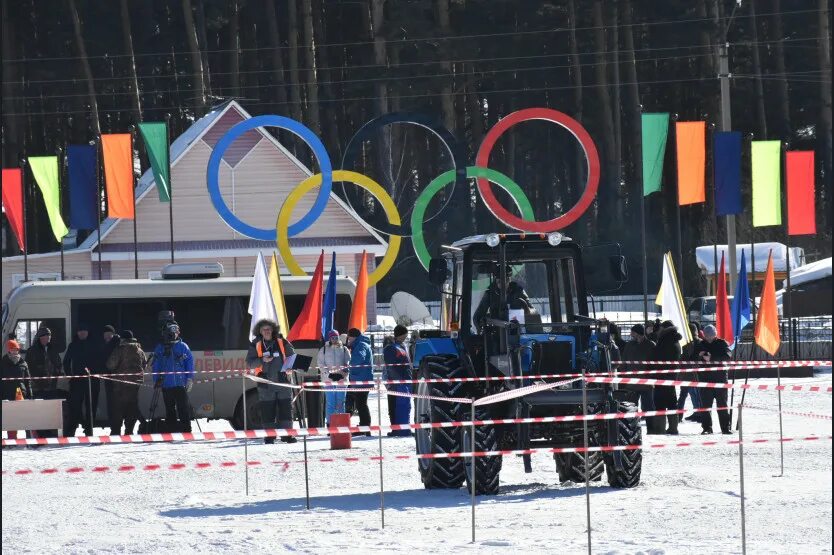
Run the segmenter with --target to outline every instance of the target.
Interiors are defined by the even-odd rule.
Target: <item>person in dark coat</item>
[[[665,321],[661,323],[657,342],[653,351],[653,361],[679,361],[682,353],[680,341],[682,337],[677,328],[671,321]],[[654,397],[656,410],[677,410],[677,403],[676,387],[672,386],[655,386]],[[678,424],[679,420],[677,414],[666,415],[668,426],[666,433],[672,435],[678,435]],[[662,373],[656,375],[656,379],[674,379],[675,373],[669,374]]]
[[[622,358],[626,361],[652,361],[655,343],[646,337],[644,325],[637,324],[631,327],[630,334],[631,340],[623,345]],[[622,388],[638,392],[641,411],[655,411],[654,396],[654,386],[648,385],[627,385]],[[656,416],[654,417],[646,417],[647,429],[646,434],[660,434],[665,433],[665,418]],[[647,369],[647,366],[635,364],[622,367],[626,371]]]
[[[731,360],[731,354],[729,346],[726,341],[718,337],[716,329],[713,325],[708,325],[703,330],[704,340],[699,342],[696,349],[698,358],[705,363],[713,363]],[[728,408],[728,389],[700,388],[701,408],[712,408],[714,401],[718,408],[718,420],[723,435],[731,434],[731,419]],[[726,367],[720,366],[714,370],[701,373],[700,381],[712,383],[727,383],[728,375]],[[702,429],[702,434],[713,434],[711,412],[704,412],[701,419]]]
[[[394,341],[383,349],[384,360],[386,367],[386,380],[412,380],[412,369],[408,351],[405,344],[409,332],[405,326],[397,325],[394,329]],[[387,396],[389,417],[391,424],[410,424],[411,398],[389,395]],[[387,384],[386,389],[397,392],[411,393],[413,384]],[[396,430],[388,433],[389,436],[412,436],[411,432],[407,430]]]
[[[95,368],[96,372],[104,374],[109,372],[106,365],[108,358],[116,348],[120,345],[121,337],[116,333],[115,328],[111,325],[106,325],[103,329],[103,344],[99,345],[98,355]],[[108,419],[112,420],[111,414],[113,414],[112,405],[114,380],[104,380],[104,388],[107,406],[107,411]],[[97,405],[98,395],[95,388],[95,384],[101,381],[99,378],[94,378],[93,403],[94,410]]]
[[[2,382],[2,400],[7,401],[16,401],[18,389],[19,389],[24,399],[30,397],[30,392],[31,382],[28,367],[20,353],[20,345],[15,339],[9,339],[6,343],[6,352],[0,360],[0,377],[5,378]],[[8,439],[18,439],[18,431],[14,430],[8,430]]]
[[[293,345],[281,335],[279,325],[272,320],[262,319],[257,322],[252,330],[255,336],[249,347],[246,360],[248,368],[255,369],[258,376],[267,380],[282,384],[291,384],[292,369],[283,370],[284,362],[295,353]],[[289,429],[293,427],[291,402],[293,390],[288,387],[258,383],[257,389],[263,428],[274,428]],[[282,436],[281,441],[287,443],[296,443],[296,438],[292,436]],[[268,437],[263,440],[268,444],[273,444],[276,438]]]
[[[700,360],[697,356],[696,349],[700,342],[697,338],[701,332],[698,324],[690,321],[689,326],[693,341],[682,348],[682,359],[695,361]],[[682,411],[685,407],[686,399],[689,395],[693,408],[701,408],[701,402],[699,388],[691,387],[681,387],[680,393],[678,399],[677,408]],[[699,381],[700,377],[698,372],[688,372],[682,371],[679,375],[679,380],[690,381]],[[701,412],[696,412],[691,415],[686,417],[685,420],[697,422],[701,421]],[[684,420],[682,412],[679,416],[679,421]]]
[[[26,360],[32,380],[32,398],[47,399],[66,399],[65,393],[57,388],[58,377],[63,376],[63,369],[60,355],[57,348],[51,343],[52,335],[51,330],[46,327],[42,327],[37,331],[35,343],[26,351]],[[56,430],[38,430],[34,433],[40,438],[57,437]]]
[[[142,374],[147,363],[147,358],[141,346],[130,330],[124,330],[121,334],[120,344],[111,353],[106,363],[106,367],[110,372],[122,374],[138,374],[134,376],[118,376],[119,381],[111,380],[113,384],[110,419],[111,435],[121,435],[122,422],[125,426],[124,434],[133,434],[135,424],[140,416],[138,406],[138,392],[143,380]]]
[[[63,366],[65,374],[70,378],[68,403],[69,407],[68,418],[65,424],[64,437],[73,437],[79,424],[81,424],[86,436],[93,436],[92,421],[94,414],[91,410],[91,385],[88,378],[84,379],[75,376],[87,376],[94,369],[97,355],[95,346],[89,336],[88,326],[79,322],[76,332],[76,337],[69,345],[64,355]]]
[[[351,352],[349,371],[349,381],[373,381],[373,354],[369,338],[356,328],[349,328],[347,335],[347,345]],[[369,391],[351,391],[348,395],[359,414],[359,426],[370,426],[372,422],[368,405]],[[370,432],[355,432],[353,436],[371,436]],[[360,385],[353,388],[366,388],[367,386]]]

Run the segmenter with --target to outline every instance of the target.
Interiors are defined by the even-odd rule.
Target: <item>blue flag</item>
[[[752,318],[751,313],[751,307],[745,257],[745,251],[742,249],[739,275],[735,293],[731,308],[731,312],[733,335],[736,341],[741,335],[743,328],[749,324]]]
[[[98,222],[98,185],[96,181],[96,147],[89,145],[68,145],[68,163],[70,204],[69,227],[81,230],[92,230],[97,228]]]
[[[336,258],[335,251],[332,255],[332,262],[324,297],[322,316],[322,337],[327,339],[328,332],[334,328],[336,304]]]
[[[733,215],[742,213],[741,181],[741,161],[742,139],[740,132],[719,132],[714,135],[714,173],[716,214],[720,216],[725,215]]]

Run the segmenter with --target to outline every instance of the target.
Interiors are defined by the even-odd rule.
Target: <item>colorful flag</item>
[[[68,166],[70,202],[70,211],[69,217],[70,227],[81,230],[92,230],[97,228],[99,222],[98,187],[96,176],[96,148],[91,145],[68,145]]]
[[[705,140],[706,122],[702,121],[676,122],[676,139],[678,190],[678,200],[680,206],[705,202],[705,186],[706,152]]]
[[[730,345],[734,344],[734,339],[732,321],[726,286],[725,259],[724,253],[722,250],[720,269],[718,276],[716,296],[716,320],[717,336],[723,339]]]
[[[669,125],[669,113],[645,113],[641,115],[643,190],[643,196],[660,191]]]
[[[168,141],[168,131],[166,122],[145,122],[137,124],[144,140],[153,175],[157,188],[160,202],[170,202],[169,148]]]
[[[336,304],[336,257],[335,252],[332,255],[331,267],[327,285],[324,296],[322,322],[322,337],[327,338],[328,332],[334,328]]]
[[[741,250],[740,269],[738,275],[738,280],[731,309],[733,336],[734,341],[741,337],[742,331],[749,323],[752,319],[749,286],[747,279],[747,275],[745,255],[745,251]]]
[[[299,316],[293,325],[287,337],[288,341],[303,340],[321,340],[323,272],[323,259],[324,253],[322,251],[312,278],[303,307]]]
[[[22,172],[20,168],[12,168],[8,169],[2,169],[2,205],[11,228],[16,238],[21,251],[26,251],[25,240],[23,214],[23,205]]]
[[[365,251],[363,251],[355,293],[348,324],[348,328],[356,328],[363,332],[367,329],[367,304],[368,282],[366,258],[367,259]]]
[[[251,316],[251,323],[252,327],[249,334],[250,341],[254,339],[257,332],[254,327],[259,320],[265,319],[277,321],[275,306],[274,305],[265,263],[262,253],[259,252],[256,261],[249,301],[248,312]]]
[[[787,226],[789,235],[797,235],[816,234],[814,175],[815,162],[814,157],[814,151],[788,151],[786,155],[787,205]]]
[[[276,321],[279,325],[282,334],[288,333],[289,329],[288,319],[281,281],[280,280],[280,271],[276,254],[273,252],[271,264],[269,270],[269,284],[277,317]]]
[[[29,157],[28,162],[36,182],[42,194],[52,230],[56,240],[60,243],[63,237],[67,235],[68,230],[62,218],[59,179],[58,156],[43,156],[41,157]]]
[[[132,139],[131,134],[102,134],[101,138],[107,195],[108,217],[115,218],[134,219],[134,177]]]
[[[733,215],[742,213],[741,183],[741,159],[742,137],[740,132],[719,132],[714,135],[713,151],[715,196],[716,214],[720,216]]]
[[[780,162],[781,146],[781,141],[753,141],[751,145],[753,222],[754,227],[774,225],[781,225],[781,200],[780,196],[781,178]]]
[[[757,316],[754,333],[755,343],[772,356],[776,355],[781,344],[776,297],[775,281],[772,252],[769,255],[765,279],[762,291],[760,304]]]
[[[692,342],[693,339],[690,331],[683,298],[678,283],[671,252],[667,252],[664,257],[662,280],[660,293],[662,309],[662,319],[672,321],[683,338],[680,342],[682,346]]]

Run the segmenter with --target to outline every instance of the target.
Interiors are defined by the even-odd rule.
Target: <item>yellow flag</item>
[[[268,280],[275,308],[277,319],[281,332],[285,337],[289,331],[288,320],[282,287],[280,279],[280,273],[276,254],[273,251],[273,255],[268,274]]]
[[[661,285],[655,299],[655,304],[661,307],[663,303],[662,298],[663,294],[663,290],[662,283]]]

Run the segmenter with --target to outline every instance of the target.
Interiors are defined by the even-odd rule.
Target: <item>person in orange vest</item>
[[[254,339],[250,344],[247,356],[247,367],[256,370],[256,374],[267,380],[281,384],[291,384],[291,369],[283,370],[285,360],[295,354],[292,344],[281,336],[279,324],[271,320],[263,319],[257,322],[253,329]],[[292,389],[288,387],[259,383],[257,389],[263,428],[292,428],[292,410],[291,405]],[[287,443],[296,443],[296,438],[292,436],[282,436],[281,441]],[[264,443],[273,444],[276,438],[265,438]]]
[[[13,401],[17,399],[18,392],[22,393],[22,398],[29,398],[31,390],[30,387],[30,376],[27,364],[23,359],[20,353],[20,345],[15,339],[9,339],[6,343],[6,353],[0,360],[0,375],[3,379],[2,384],[2,399],[8,401]],[[18,439],[18,431],[8,431],[8,439]]]

